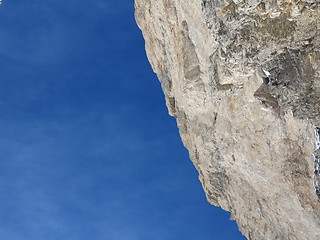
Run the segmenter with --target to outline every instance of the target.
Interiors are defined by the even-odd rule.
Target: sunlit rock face
[[[209,202],[231,212],[232,219],[236,220],[240,230],[248,239],[263,240],[320,240],[320,115],[320,4],[318,0],[264,0],[231,1],[221,0],[135,0],[136,19],[145,39],[148,58],[162,85],[169,113],[176,118],[182,139],[198,172]]]

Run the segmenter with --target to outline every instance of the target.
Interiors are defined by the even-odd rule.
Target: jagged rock
[[[136,20],[144,35],[147,54],[153,69],[160,79],[170,114],[176,118],[183,142],[189,151],[191,159],[199,172],[199,176],[209,202],[232,213],[232,218],[236,220],[240,230],[248,239],[320,240],[320,143],[319,139],[320,113],[320,13],[318,0],[250,0],[246,1],[236,0],[135,0]]]

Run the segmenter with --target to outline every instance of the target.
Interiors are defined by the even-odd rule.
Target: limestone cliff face
[[[182,139],[197,170],[209,202],[232,213],[232,218],[236,220],[240,230],[248,239],[314,240],[320,240],[320,179],[319,175],[320,155],[320,11],[319,0],[135,0],[136,18],[145,38],[147,55],[154,70],[160,79],[170,114],[176,117]]]

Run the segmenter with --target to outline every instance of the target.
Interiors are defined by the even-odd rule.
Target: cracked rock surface
[[[236,220],[240,230],[248,239],[263,240],[320,240],[320,234],[320,36],[320,0],[233,0],[135,0],[136,20],[144,35],[148,58],[162,85],[170,115],[176,118],[182,140],[189,151],[190,157],[199,173],[199,177],[209,202],[231,212],[232,219]]]

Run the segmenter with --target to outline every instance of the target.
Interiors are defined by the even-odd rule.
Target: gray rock
[[[181,137],[197,170],[208,200],[212,204],[232,213],[232,219],[236,220],[240,230],[248,239],[320,240],[320,142],[319,137],[320,125],[320,3],[316,0],[250,0],[246,1],[238,0],[135,0],[136,20],[144,35],[148,58],[162,85],[169,113],[176,118]]]

